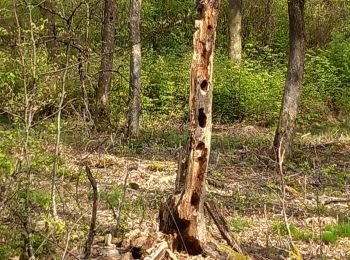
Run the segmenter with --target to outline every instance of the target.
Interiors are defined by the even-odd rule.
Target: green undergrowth
[[[232,219],[228,221],[229,226],[231,227],[234,232],[240,232],[244,230],[246,228],[252,227],[254,224],[254,222],[250,219],[245,218],[241,217],[233,217]]]
[[[350,225],[348,222],[344,222],[342,223],[330,225],[326,225],[325,229],[322,235],[322,240],[327,244],[331,244],[336,243],[339,239],[347,237],[350,237]]]
[[[301,230],[301,229],[292,224],[289,224],[289,228],[293,239],[295,240],[299,240],[303,241],[308,242],[314,239],[314,234],[309,231],[305,230]],[[272,229],[273,232],[280,236],[284,236],[288,235],[288,232],[287,227],[284,222],[283,222],[278,221],[273,224]]]
[[[327,244],[333,244],[342,238],[350,237],[350,224],[347,222],[342,222],[337,224],[329,224],[324,227],[321,236],[322,241]],[[319,241],[320,237],[319,233],[316,233],[306,227],[304,228],[297,227],[291,223],[289,226],[290,230],[293,240],[300,241],[308,242],[313,241]],[[280,236],[284,236],[288,235],[288,232],[285,223],[278,221],[273,224],[272,229],[275,233]]]

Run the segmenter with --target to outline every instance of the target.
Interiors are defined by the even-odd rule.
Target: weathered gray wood
[[[130,67],[130,75],[129,98],[128,125],[127,131],[127,135],[130,137],[137,134],[139,131],[140,124],[141,102],[141,53],[140,30],[140,22],[141,4],[141,0],[131,0],[130,13],[130,38],[131,44]]]
[[[242,25],[241,4],[241,0],[229,0],[228,18],[229,40],[229,57],[234,61],[239,64],[241,62],[242,54],[242,40],[241,29]]]

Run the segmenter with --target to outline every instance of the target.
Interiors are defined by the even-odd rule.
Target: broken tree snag
[[[199,15],[199,19],[195,21],[196,32],[193,39],[194,51],[191,68],[189,105],[190,115],[190,137],[188,145],[184,152],[180,154],[175,191],[174,193],[160,209],[160,230],[167,234],[172,234],[176,236],[172,244],[173,250],[185,251],[192,255],[202,254],[206,239],[206,234],[204,214],[205,182],[207,171],[210,151],[212,124],[212,100],[213,86],[212,82],[213,64],[213,56],[214,52],[218,12],[219,8],[219,0],[200,0],[201,8],[197,8]]]

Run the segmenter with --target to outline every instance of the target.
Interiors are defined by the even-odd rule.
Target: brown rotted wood
[[[177,238],[173,248],[182,251],[187,251],[189,254],[194,255],[202,253],[206,240],[206,234],[204,212],[205,186],[210,150],[212,123],[212,100],[213,86],[212,82],[213,64],[213,60],[219,4],[219,0],[201,0],[201,7],[197,9],[200,17],[195,23],[196,29],[193,40],[194,51],[191,68],[190,89],[189,105],[190,113],[190,137],[188,145],[180,159],[175,193],[160,210],[160,230],[168,234],[177,234]]]

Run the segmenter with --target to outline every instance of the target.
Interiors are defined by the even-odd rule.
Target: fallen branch
[[[215,206],[213,201],[206,201],[205,203],[205,207],[209,214],[212,219],[213,219],[221,234],[228,244],[230,246],[235,250],[240,253],[243,254],[243,252],[239,245],[231,234],[231,232],[225,220],[221,214],[218,211]]]
[[[326,205],[340,203],[349,203],[350,201],[350,199],[344,199],[340,198],[338,199],[334,199],[323,201],[323,203],[321,204]]]

